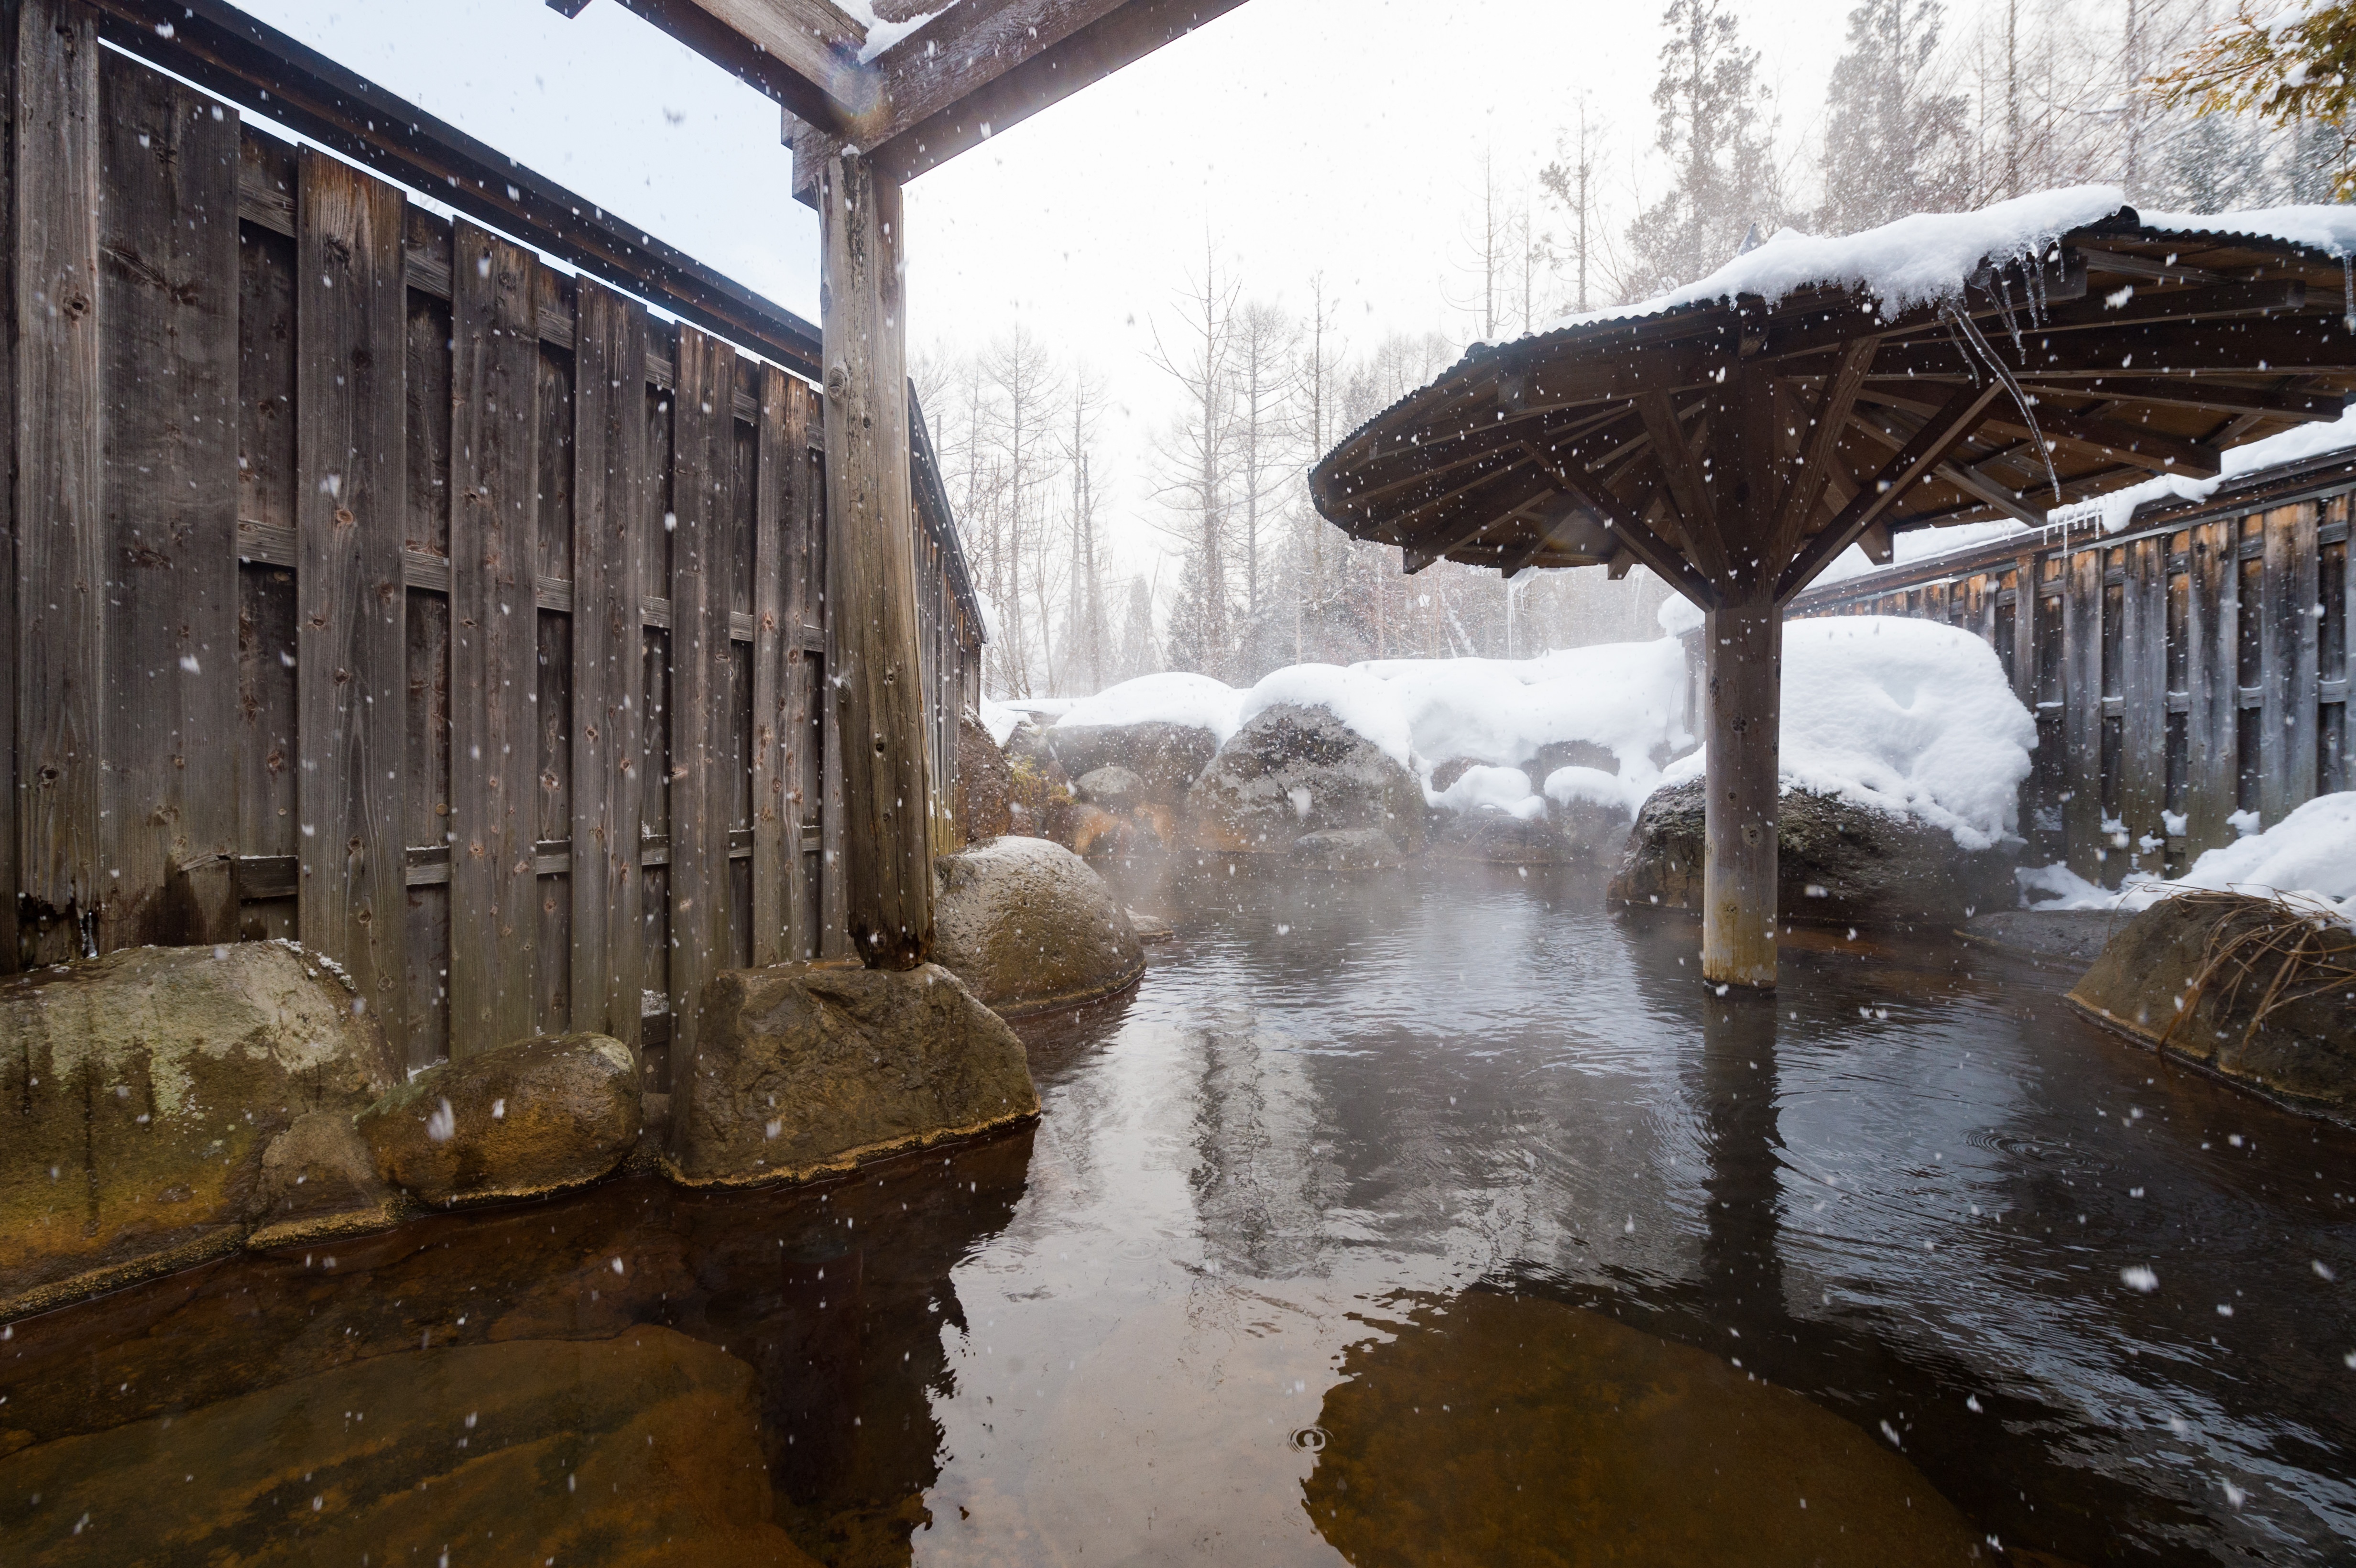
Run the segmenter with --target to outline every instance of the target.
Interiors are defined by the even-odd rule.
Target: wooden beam
[[[1623,546],[1654,572],[1705,611],[1715,608],[1719,600],[1719,589],[1676,549],[1661,539],[1627,503],[1573,461],[1566,461],[1544,451],[1532,454],[1565,494],[1584,504],[1611,528]]]
[[[2029,336],[2023,361],[2012,368],[2023,381],[2114,378],[2118,376],[2284,375],[2326,371],[2356,374],[2356,338],[2335,315],[2286,317],[2190,325],[2119,325],[2108,333],[2061,333]],[[1962,371],[1954,345],[1937,339],[1885,344],[1876,361],[1875,379],[1954,376]]]
[[[820,179],[823,302],[827,363],[826,469],[829,677],[835,686],[841,724],[848,933],[854,951],[869,966],[906,969],[926,962],[933,938],[926,723],[916,593],[903,285],[904,206],[899,187],[859,155],[842,153],[827,161]]]
[[[1854,342],[1844,349],[1815,410],[1803,456],[1779,509],[1774,525],[1772,559],[1778,571],[1795,555],[1807,523],[1822,500],[1840,438],[1879,344],[1867,337]]]
[[[2086,384],[2023,382],[2024,389],[2032,394],[2077,397],[2094,395],[2132,402],[2147,402],[2188,407],[2233,415],[2254,415],[2302,422],[2327,422],[2339,419],[2351,400],[2350,394],[2333,390],[2309,392],[2294,390],[2273,391],[2220,384],[2216,380],[2127,376],[2104,379]]]
[[[1665,392],[1651,392],[1639,397],[1635,402],[1676,510],[1679,516],[1688,550],[1703,574],[1714,581],[1725,578],[1728,562],[1713,498],[1681,426],[1673,402]]]
[[[1242,0],[962,0],[880,56],[873,67],[879,79],[875,103],[849,132],[880,174],[902,184],[1234,8]],[[843,147],[842,133],[820,124],[793,134],[796,196],[813,200],[819,166]]]
[[[2041,437],[2062,446],[2125,463],[2152,473],[2212,479],[2222,472],[2222,453],[2216,446],[2116,420],[2040,404],[2036,432],[2007,403],[1990,413],[1981,425],[1987,432],[2028,441]],[[1941,404],[1877,386],[1866,389],[1866,401],[1919,415],[1933,414]]]
[[[1882,517],[1907,489],[1943,461],[1977,427],[2004,389],[1992,379],[1985,385],[1961,389],[1830,522],[1805,543],[1777,581],[1774,596],[1779,604],[1802,589],[1874,521]]]

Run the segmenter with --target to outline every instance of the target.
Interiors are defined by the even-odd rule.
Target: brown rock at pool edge
[[[1073,851],[1044,839],[1007,836],[936,859],[935,961],[961,978],[988,1007],[1007,1017],[1022,1016],[1109,996],[1133,984],[1144,968],[1143,948],[1129,918],[1100,876]]]
[[[523,1340],[385,1354],[198,1408],[37,1445],[1,1460],[0,1563],[39,1563],[542,1562],[644,1565],[701,1563],[809,1568],[811,1562],[775,1523],[754,1370],[741,1360],[667,1328],[639,1324],[601,1341]]]
[[[2148,1046],[2158,1047],[2245,1085],[2343,1122],[2356,1120],[2356,931],[2330,912],[2288,901],[2222,891],[2195,891],[2163,898],[2123,924],[2066,997],[2082,1013]]]
[[[969,843],[1011,832],[1010,806],[1015,786],[1006,754],[973,714],[969,711],[959,718],[957,744],[957,775],[955,812],[962,840]]]
[[[1711,1354],[1633,1329],[1612,1317],[1537,1299],[1477,1291],[1418,1312],[1389,1339],[1352,1349],[1324,1401],[1312,1441],[1323,1445],[1302,1502],[1322,1536],[1356,1568],[1452,1563],[1513,1568],[1619,1563],[1879,1568],[1987,1561],[1970,1526],[1903,1456],[1851,1424]]]
[[[950,971],[932,963],[909,971],[869,970],[851,963],[820,962],[723,972],[705,987],[701,1039],[685,1083],[673,1084],[673,1140],[664,1166],[672,1179],[689,1186],[738,1186],[806,1179],[892,1153],[1008,1126],[1036,1116],[1039,1104],[1021,1040]]]
[[[261,1210],[264,1147],[307,1112],[352,1115],[399,1077],[381,1033],[337,976],[285,943],[242,943],[195,948],[134,948],[35,972],[0,984],[0,1101],[9,1108],[0,1160],[0,1316],[18,1316],[238,1248]]]
[[[433,1206],[538,1196],[593,1181],[613,1170],[629,1151],[641,1128],[641,1109],[634,1061],[627,1048],[608,1036],[584,1034],[530,1038],[433,1067],[390,1093],[362,1113],[357,1123],[384,1179]]]
[[[402,1219],[403,1204],[377,1171],[373,1154],[348,1111],[317,1111],[304,1115],[263,1148],[256,1229],[247,1239],[248,1247],[260,1250],[389,1228]]]

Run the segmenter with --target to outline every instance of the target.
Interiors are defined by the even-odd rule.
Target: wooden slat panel
[[[2236,834],[2227,820],[2235,810],[2237,694],[2234,665],[2237,643],[2237,607],[2235,603],[2234,520],[2225,518],[2191,528],[2191,620],[2188,720],[2187,855],[2233,841]]]
[[[411,589],[406,595],[408,613],[407,693],[404,709],[408,741],[402,778],[405,799],[403,838],[408,847],[439,851],[446,872],[451,815],[450,615],[447,593]],[[406,955],[408,971],[407,1058],[412,1067],[449,1055],[449,888],[443,885],[409,887]]]
[[[641,603],[644,596],[646,422],[643,370],[648,326],[644,308],[584,279],[579,286],[576,339],[573,699],[572,1012],[574,1028],[604,1032],[638,1049],[645,944],[639,916]]]
[[[239,500],[240,520],[292,529],[294,519],[294,252],[292,226],[297,160],[292,148],[246,129],[241,137],[241,180],[282,188],[290,219],[284,234],[247,222],[240,230]]]
[[[20,888],[38,915],[65,923],[65,950],[43,946],[42,958],[75,952],[71,925],[95,914],[103,892],[103,585],[108,575],[101,484],[101,338],[98,229],[100,168],[98,46],[89,8],[73,0],[17,9],[16,155],[19,165],[42,175],[15,183],[16,385],[15,504],[17,530],[16,754],[26,786],[19,795]]]
[[[2264,816],[2268,827],[2312,797],[2318,791],[2319,625],[2318,616],[2319,591],[2319,503],[2308,500],[2270,517],[2267,542],[2269,590],[2279,668],[2270,685],[2279,696],[2283,754],[2279,778]]]
[[[2293,559],[2298,519],[2308,507],[2296,505],[2271,509],[2263,518],[2263,603],[2244,609],[2260,615],[2262,709],[2261,770],[2256,805],[2264,825],[2271,827],[2303,796],[2292,777],[2297,738],[2297,699],[2295,689],[2302,620],[2311,620],[2303,613],[2314,603],[2311,591],[2303,602],[2293,597],[2297,576]],[[2310,721],[2308,779],[2312,777]]]
[[[2127,854],[2137,869],[2160,871],[2165,849],[2142,850],[2142,839],[2165,840],[2163,817],[2166,786],[2166,539],[2142,539],[2128,547],[2125,605],[2126,618],[2122,641],[2122,816],[2130,837]]]
[[[670,1069],[675,1084],[694,1069],[701,989],[726,948],[726,818],[729,802],[723,659],[727,648],[725,583],[733,418],[728,395],[734,352],[690,326],[680,331],[672,497],[675,523],[671,539],[672,786],[670,793],[671,1008]]]
[[[19,870],[18,795],[22,784],[17,769],[17,693],[14,675],[0,675],[0,975],[15,974],[21,965],[18,923]],[[18,656],[16,565],[17,559],[17,496],[12,479],[0,493],[0,652],[14,664]],[[0,83],[4,83],[10,139],[6,153],[0,155],[0,209],[13,224],[16,213],[14,117],[17,99],[14,84],[20,32],[15,17],[0,8]],[[0,462],[7,464],[0,475],[13,475],[16,469],[18,364],[16,321],[12,314],[9,331],[0,331]],[[0,284],[12,301],[18,298],[17,247],[0,242]]]
[[[795,503],[794,480],[802,455],[790,410],[800,402],[785,372],[775,367],[762,367],[754,483],[755,510],[752,597],[755,635],[751,652],[753,689],[751,913],[753,935],[751,963],[766,967],[797,956],[790,945],[792,866],[799,859],[786,782],[789,721],[786,663],[787,585],[787,515]]]
[[[401,549],[406,524],[404,365],[407,321],[402,240],[403,194],[307,148],[301,158],[298,211],[297,478],[298,716],[302,942],[338,961],[398,1050],[405,1050],[407,910],[401,772],[404,763],[407,629]]]
[[[449,302],[412,285],[407,295],[406,436],[409,456],[406,492],[408,523],[404,532],[404,549],[446,559],[450,549],[452,317]],[[452,239],[450,223],[412,206],[405,211],[405,247],[411,258],[426,250],[441,257],[445,274]]]
[[[98,317],[104,325],[100,395],[105,411],[102,475],[107,550],[106,895],[101,947],[231,940],[234,934],[235,758],[220,741],[230,731],[235,701],[238,293],[237,123],[192,91],[117,56],[101,63],[102,180]]]
[[[534,735],[527,697],[537,688],[532,574],[537,479],[535,390],[539,359],[534,285],[537,259],[462,221],[454,235],[453,297],[452,578],[453,666],[452,1055],[459,1057],[530,1034],[537,980],[538,890],[532,866]]]
[[[2100,790],[2102,551],[2089,549],[2068,557],[2064,619],[2064,730],[2069,784],[2063,812],[2068,864],[2073,872],[2090,880],[2101,880],[2104,866]]]

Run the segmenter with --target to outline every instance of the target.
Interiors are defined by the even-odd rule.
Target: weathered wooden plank
[[[1782,618],[1779,607],[1763,594],[1709,612],[1705,636],[1708,667],[1707,834],[1702,963],[1703,978],[1719,984],[1772,988],[1777,977],[1776,944]]]
[[[22,961],[18,925],[19,870],[18,795],[24,784],[17,770],[17,690],[13,676],[0,677],[0,976],[17,972]],[[16,91],[15,84],[20,30],[16,17],[0,6],[0,135],[7,138],[0,155],[0,209],[13,223],[16,209]],[[13,481],[0,485],[0,649],[12,662],[17,657],[17,496]],[[16,472],[18,352],[13,315],[8,331],[0,332],[0,459],[8,476]],[[12,301],[18,297],[17,248],[11,242],[0,244],[0,285]]]
[[[904,229],[901,191],[862,157],[847,155],[827,158],[819,175],[824,321],[830,400],[825,424],[829,496],[830,677],[848,748],[839,748],[847,819],[843,840],[848,920],[853,949],[870,965],[902,969],[925,962],[932,943],[932,855],[925,817],[927,800],[912,525],[910,443],[900,247]]]
[[[451,379],[453,358],[451,306],[448,300],[412,287],[407,293],[408,327],[405,389],[408,454],[406,549],[444,558],[449,555],[451,510]],[[449,222],[412,206],[405,211],[405,246],[412,255],[424,251],[440,255],[445,272],[453,238]]]
[[[238,517],[242,521],[292,529],[294,523],[294,437],[295,254],[291,228],[284,235],[247,221],[240,225]],[[248,171],[245,178],[282,187],[290,215],[294,208],[297,162],[294,149],[247,129],[241,137],[241,160]]]
[[[193,92],[118,56],[101,61],[101,186],[97,318],[103,324],[100,388],[106,581],[105,816],[102,840],[108,884],[98,942],[102,948],[232,938],[229,861],[235,849],[234,759],[218,744],[234,709],[237,305],[236,123]],[[191,880],[213,896],[190,900]]]
[[[787,790],[786,769],[790,734],[787,647],[787,562],[785,558],[787,510],[796,503],[794,475],[802,456],[789,408],[800,401],[784,371],[773,366],[760,367],[759,414],[751,488],[755,506],[751,595],[755,636],[751,649],[752,686],[751,777],[753,853],[750,864],[751,964],[766,966],[798,956],[790,944],[792,865],[800,859]]]
[[[536,994],[539,890],[533,869],[533,771],[537,757],[529,696],[537,688],[534,582],[538,345],[534,255],[462,221],[454,235],[452,419],[453,825],[451,941],[452,1054],[456,1058],[530,1034]]]
[[[308,148],[299,169],[296,444],[299,788],[302,942],[338,961],[398,1050],[405,1050],[407,909],[401,772],[405,759],[407,610],[402,566],[408,457],[403,379],[407,329],[402,192]]]
[[[15,650],[18,767],[27,785],[19,795],[20,891],[30,911],[79,946],[96,943],[96,918],[103,895],[104,592],[108,571],[101,469],[101,302],[98,225],[101,183],[99,49],[91,11],[76,0],[19,6],[15,109],[16,165],[41,176],[15,180],[16,467],[17,638]]]
[[[2190,529],[2187,738],[2186,850],[2190,856],[2232,840],[2234,836],[2227,819],[2234,810],[2236,694],[2233,662],[2237,640],[2232,521],[2204,523]]]
[[[403,839],[409,847],[447,848],[450,839],[451,741],[449,602],[446,593],[413,589],[406,592],[408,626],[407,689],[404,707],[407,743],[402,780],[405,798]],[[405,937],[408,975],[407,1066],[421,1066],[449,1054],[449,886],[444,884],[408,889],[409,917]]]
[[[636,1049],[639,1043],[645,942],[639,916],[641,606],[644,597],[647,317],[643,307],[585,280],[578,285],[574,418],[574,540],[573,848],[572,1014],[574,1028],[604,1032]]]
[[[2165,834],[2162,817],[2166,798],[2167,540],[2163,538],[2139,540],[2128,547],[2124,603],[2126,618],[2122,635],[2122,819],[2127,827],[2129,864],[2137,870],[2160,871]]]
[[[2303,501],[2270,516],[2266,546],[2270,599],[2277,667],[2269,679],[2270,697],[2277,699],[2282,747],[2281,763],[2264,816],[2269,827],[2318,793],[2319,714],[2319,502]]]
[[[2259,625],[2260,764],[2256,806],[2265,826],[2272,827],[2302,797],[2291,777],[2297,735],[2296,680],[2301,622],[2313,601],[2311,594],[2302,603],[2293,596],[2297,575],[2293,560],[2297,520],[2306,507],[2296,504],[2269,510],[2263,517],[2261,537]]]
[[[2102,551],[2087,549],[2070,555],[2066,562],[2063,648],[2064,668],[2064,731],[2068,782],[2062,805],[2068,863],[2073,872],[2092,881],[2102,878],[2107,847],[2101,830],[2103,815],[2099,786],[2102,705]]]
[[[724,710],[728,630],[725,600],[733,447],[733,350],[690,326],[679,332],[679,368],[674,438],[672,569],[670,580],[673,779],[670,805],[671,985],[672,1029],[669,1062],[675,1082],[694,1070],[703,984],[724,964],[727,938],[728,716]]]

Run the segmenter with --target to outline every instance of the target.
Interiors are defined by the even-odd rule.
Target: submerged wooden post
[[[1709,613],[1705,628],[1708,706],[1704,909],[1702,971],[1707,981],[1764,988],[1776,984],[1776,946],[1782,608],[1763,588]]]
[[[926,961],[934,936],[925,710],[911,513],[910,443],[902,283],[902,192],[857,154],[847,150],[824,158],[819,181],[822,242],[821,311],[826,368],[827,609],[829,678],[839,715],[845,814],[842,877],[851,948],[870,967],[911,968]]]

